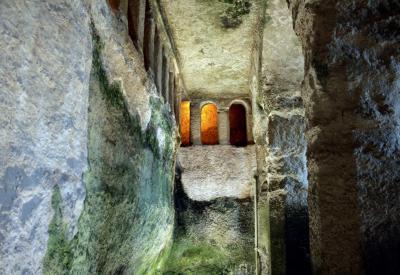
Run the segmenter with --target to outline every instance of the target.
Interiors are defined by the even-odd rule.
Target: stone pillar
[[[308,243],[307,189],[306,173],[306,157],[305,153],[306,145],[304,131],[305,133],[305,125],[303,112],[296,113],[301,110],[301,106],[296,106],[300,109],[287,110],[283,116],[281,112],[271,112],[267,118],[266,149],[266,177],[268,184],[271,262],[272,274],[309,274]],[[291,97],[284,100],[290,101]]]
[[[175,114],[175,83],[174,72],[170,71],[172,72],[169,72],[169,101],[171,112]]]
[[[155,24],[151,10],[149,6],[150,5],[146,6],[146,14],[144,32],[144,44],[143,49],[144,61],[146,69],[147,71],[151,68],[154,72],[154,50],[155,28]]]
[[[162,93],[164,100],[164,101],[167,105],[169,98],[169,60],[164,54],[163,59],[163,67],[162,86]]]
[[[229,108],[219,108],[218,111],[218,126],[219,144],[222,145],[226,145],[230,144],[229,135]]]
[[[180,125],[180,109],[182,98],[182,92],[180,87],[179,86],[175,86],[175,116],[177,125]],[[192,127],[193,126],[190,126],[190,130]],[[192,110],[192,107],[191,108]]]
[[[293,29],[290,12],[287,7],[286,1],[269,1],[266,12],[271,17],[263,26],[262,42],[260,46],[262,51],[261,74],[256,71],[251,82],[252,96],[252,113],[254,125],[254,135],[257,148],[258,167],[257,188],[257,207],[258,227],[257,238],[259,269],[261,274],[287,275],[310,274],[310,264],[308,244],[307,189],[306,152],[304,109],[300,95],[301,85],[304,75],[304,60],[299,41]],[[253,64],[259,64],[259,60],[255,59]],[[254,88],[255,83],[262,85]]]
[[[248,144],[252,144],[254,142],[253,131],[252,132],[253,127],[253,123],[252,112],[250,111],[246,111],[246,120],[247,134],[247,138]]]
[[[400,154],[399,117],[400,103],[399,99],[400,59],[398,40],[400,41],[400,23],[399,17],[400,7],[397,1],[356,1],[351,5],[345,0],[314,1],[310,6],[298,1],[289,1],[295,18],[295,29],[302,41],[306,58],[306,68],[303,94],[308,122],[308,165],[310,192],[310,210],[311,250],[313,261],[314,272],[320,274],[398,274],[400,269],[400,241],[398,237],[400,230]],[[305,18],[308,23],[303,24]]]
[[[201,124],[201,113],[200,104],[199,104],[196,102],[191,105],[191,138],[193,145],[201,145],[201,134],[200,130]]]
[[[145,16],[146,4],[146,0],[130,0],[128,6],[128,13],[129,19],[128,17],[129,27],[129,32],[131,36],[132,39],[137,47],[139,51],[143,53],[143,49],[144,27]]]
[[[156,32],[155,38],[154,49],[155,53],[154,58],[154,81],[155,81],[158,93],[161,97],[162,83],[162,76],[163,48],[160,38],[159,34],[157,33]]]

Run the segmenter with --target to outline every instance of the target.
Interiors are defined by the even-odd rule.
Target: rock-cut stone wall
[[[179,148],[178,160],[182,168],[181,182],[185,192],[190,199],[196,201],[209,201],[221,197],[229,197],[241,199],[250,198],[252,195],[253,183],[256,165],[255,154],[255,148],[251,145],[244,147],[236,147],[228,145],[217,145],[213,146],[194,146]]]
[[[173,243],[170,255],[160,274],[180,274],[195,275],[218,274],[254,274],[254,204],[251,191],[254,181],[254,173],[255,163],[254,146],[239,148],[231,146],[213,145],[215,146],[196,146],[180,148],[176,175],[175,196],[176,223]]]
[[[260,62],[260,66],[254,75],[258,77],[257,88],[252,88],[252,94],[254,125],[253,129],[257,150],[258,182],[257,210],[259,267],[262,274],[310,274],[308,239],[308,211],[307,202],[308,188],[305,150],[306,152],[304,106],[301,95],[301,86],[304,70],[304,58],[301,51],[301,44],[293,30],[291,15],[286,2],[282,0],[264,1],[265,14],[260,14],[262,25],[258,45],[254,48],[260,55],[254,63]]]
[[[140,57],[128,35],[126,16],[120,12],[111,11],[107,1],[40,1],[6,1],[0,3],[1,48],[0,81],[1,85],[0,106],[2,113],[0,120],[0,274],[150,274],[158,268],[158,264],[168,252],[172,239],[174,219],[173,194],[176,136],[176,126],[169,106],[160,99],[153,82],[147,75]]]
[[[1,48],[0,55],[0,107],[1,111],[0,126],[0,274],[38,274],[41,270],[41,261],[46,251],[48,236],[48,226],[53,214],[51,207],[51,198],[54,187],[58,186],[62,200],[63,215],[68,236],[73,236],[77,231],[77,222],[83,207],[85,195],[85,185],[81,177],[88,166],[87,155],[87,129],[89,82],[92,56],[89,17],[87,10],[81,1],[7,1],[0,2],[0,44]]]
[[[293,0],[289,2],[293,17],[295,30],[302,42],[305,59],[305,72],[304,87],[302,93],[306,108],[308,149],[309,195],[311,252],[314,272],[318,274],[398,274],[400,270],[399,260],[400,202],[400,134],[400,80],[400,2],[395,0],[381,1],[354,1],[346,0],[313,1]]]

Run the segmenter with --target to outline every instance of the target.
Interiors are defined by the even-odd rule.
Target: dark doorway
[[[247,138],[246,115],[246,111],[245,107],[241,104],[232,104],[230,107],[229,111],[230,133],[230,143],[231,145],[240,146],[246,146],[247,144]]]

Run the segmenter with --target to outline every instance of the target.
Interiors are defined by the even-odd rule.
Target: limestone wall
[[[174,1],[162,0],[161,4],[165,9],[167,17],[170,23],[173,36],[180,54],[185,82],[190,96],[202,95],[206,97],[227,95],[234,96],[248,96],[248,75],[250,64],[249,56],[254,32],[254,23],[258,10],[258,1],[246,1],[252,3],[248,13],[240,17],[241,23],[234,28],[226,28],[221,20],[221,16],[228,8],[233,9],[232,1],[213,1],[179,0]]]
[[[318,274],[395,274],[400,270],[399,261],[399,201],[400,195],[399,152],[399,97],[400,55],[399,50],[400,6],[398,1],[331,1],[290,1],[296,31],[302,42],[305,59],[305,76],[303,94],[308,122],[307,134],[308,142],[308,166],[310,190],[310,211],[311,249],[314,271]]]
[[[308,241],[307,194],[307,185],[305,129],[304,112],[301,94],[301,83],[303,76],[303,68],[304,60],[301,50],[300,42],[292,28],[291,15],[285,0],[265,1],[265,14],[260,14],[261,22],[265,21],[260,30],[261,37],[255,37],[254,64],[255,68],[253,74],[252,98],[254,126],[253,131],[257,150],[258,184],[257,198],[258,224],[258,245],[260,269],[261,273],[284,274],[309,274]]]
[[[4,32],[1,37],[0,92],[0,107],[3,114],[0,118],[0,208],[0,274],[71,274],[118,273],[147,274],[155,271],[158,262],[168,251],[172,240],[174,213],[172,200],[176,135],[176,128],[170,107],[159,97],[154,84],[147,75],[140,55],[129,38],[125,13],[111,10],[107,1],[2,1],[0,25]]]
[[[1,88],[0,97],[0,137],[0,274],[38,274],[41,270],[41,262],[46,251],[48,236],[48,226],[54,213],[50,207],[53,188],[58,185],[61,194],[63,214],[67,233],[70,239],[77,231],[77,222],[82,210],[85,196],[85,186],[82,176],[88,166],[87,155],[87,126],[89,87],[92,53],[88,11],[82,1],[1,1],[0,8],[0,26],[2,33],[0,40],[0,84]]]
[[[227,145],[215,145],[213,146],[198,146],[184,147],[179,149],[178,160],[182,168],[182,174],[181,179],[184,191],[191,200],[200,201],[209,201],[217,198],[226,197],[237,198],[242,199],[251,197],[256,166],[254,146],[238,147]]]
[[[212,146],[195,146],[180,148],[178,154],[178,168],[176,180],[175,193],[176,225],[172,249],[163,271],[168,274],[254,274],[254,217],[253,188],[256,164],[254,145],[240,148],[227,145],[214,145]]]

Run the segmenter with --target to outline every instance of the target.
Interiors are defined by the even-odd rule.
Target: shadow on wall
[[[178,166],[176,170],[175,187],[175,192],[174,197],[176,213],[176,223],[174,235],[174,243],[169,257],[165,263],[164,267],[156,275],[194,275],[235,274],[250,275],[254,274],[254,235],[253,204],[251,199],[219,198],[208,201],[199,201],[191,200],[185,192],[181,179],[182,168]]]

